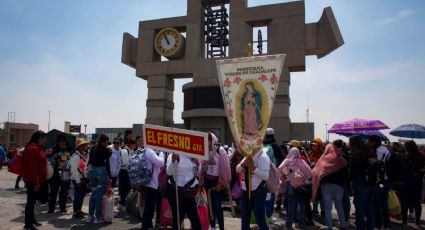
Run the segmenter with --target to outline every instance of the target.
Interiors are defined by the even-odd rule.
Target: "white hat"
[[[274,129],[272,128],[267,128],[266,131],[266,135],[274,135]]]

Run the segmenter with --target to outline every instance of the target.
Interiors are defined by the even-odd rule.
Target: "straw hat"
[[[293,147],[297,147],[297,148],[301,146],[300,141],[296,140],[291,140],[288,144],[288,145]]]
[[[75,143],[75,147],[76,149],[80,147],[82,145],[87,145],[90,143],[86,141],[82,138],[77,138]]]

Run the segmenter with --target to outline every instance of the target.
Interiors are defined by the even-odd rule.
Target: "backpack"
[[[271,162],[270,165],[269,177],[267,181],[266,180],[266,185],[269,191],[274,194],[277,194],[277,190],[279,189],[280,177],[280,175],[275,165]]]
[[[379,160],[374,157],[372,157],[368,158],[367,162],[366,173],[365,178],[368,183],[372,185],[381,185],[385,179],[386,167],[385,161],[387,156],[384,155],[381,160]]]
[[[61,172],[61,180],[64,182],[69,182],[71,179],[71,172],[70,170],[71,166],[69,160],[65,161],[65,162]]]
[[[404,188],[406,181],[409,176],[410,165],[408,161],[407,157],[402,154],[398,153],[392,153],[388,160],[388,161],[386,165],[386,170],[388,177],[390,180],[394,190],[400,191]]]
[[[146,149],[140,149],[136,151],[136,152],[131,158],[128,170],[131,187],[139,191],[141,191],[143,186],[145,186],[151,182],[153,174],[152,170],[148,166],[147,160],[145,156]]]
[[[46,159],[46,169],[47,167],[46,179],[49,180],[53,177],[54,171],[53,165],[49,159],[47,157]]]

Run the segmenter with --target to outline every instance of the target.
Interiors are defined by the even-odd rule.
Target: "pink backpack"
[[[269,191],[272,193],[276,194],[279,188],[280,180],[280,176],[278,171],[276,167],[273,163],[270,163],[269,177],[267,181],[266,180],[266,185]]]

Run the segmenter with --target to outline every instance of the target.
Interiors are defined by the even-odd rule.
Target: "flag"
[[[219,60],[216,61],[219,79],[225,111],[229,126],[236,144],[240,152],[245,156],[254,156],[261,146],[263,142],[264,135],[269,122],[283,66],[285,55],[270,55],[266,56],[259,56],[242,58]]]

